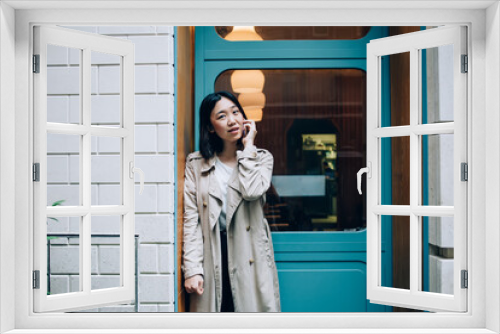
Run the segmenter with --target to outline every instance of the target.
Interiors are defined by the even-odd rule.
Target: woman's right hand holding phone
[[[244,130],[243,131],[242,142],[245,147],[248,145],[252,145],[254,144],[254,140],[257,134],[256,126],[255,121],[251,120],[244,120],[243,123]]]

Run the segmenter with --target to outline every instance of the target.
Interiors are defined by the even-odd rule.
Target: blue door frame
[[[282,306],[283,312],[383,312],[392,311],[391,307],[370,303],[366,298],[366,230],[351,232],[273,232],[273,241],[279,277]],[[220,38],[213,27],[196,27],[195,42],[195,148],[199,150],[199,120],[198,109],[204,96],[209,93],[213,92],[216,79],[222,72],[232,69],[287,69],[352,68],[366,71],[366,44],[372,39],[388,37],[388,27],[372,27],[365,37],[357,40],[230,42]],[[384,286],[392,286],[392,226],[388,223],[388,228],[384,229],[382,239],[383,266],[382,281]],[[390,124],[390,94],[383,97],[383,123]],[[391,180],[391,157],[389,153],[382,157],[382,170],[387,174],[385,180]],[[391,201],[392,186],[390,182],[382,187],[382,195],[385,200]],[[386,86],[383,91],[390,92],[389,71],[383,73],[382,84]],[[386,141],[383,145],[390,145],[390,141]]]

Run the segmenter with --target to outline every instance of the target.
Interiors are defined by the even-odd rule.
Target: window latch
[[[142,195],[144,188],[144,183],[145,175],[143,171],[139,168],[134,167],[134,163],[132,160],[129,164],[129,177],[132,179],[134,179],[134,175],[135,173],[139,173],[140,179],[140,190],[139,195]]]
[[[368,178],[371,178],[371,162],[367,162],[368,166],[364,168],[361,168],[357,173],[357,188],[360,195],[362,194],[361,187],[362,180],[361,182],[361,180],[362,174],[366,173]]]

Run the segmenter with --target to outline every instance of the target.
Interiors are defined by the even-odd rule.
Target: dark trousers
[[[221,248],[222,278],[222,299],[221,312],[234,312],[234,307],[229,275],[228,263],[227,240],[227,235],[226,231],[220,231]]]

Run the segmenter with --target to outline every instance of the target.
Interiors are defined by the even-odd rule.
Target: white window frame
[[[34,308],[35,312],[66,311],[88,309],[105,305],[129,303],[134,300],[135,293],[134,274],[135,260],[134,251],[134,218],[135,214],[133,165],[134,161],[134,45],[131,41],[57,27],[43,25],[34,27],[34,53],[39,56],[39,73],[33,74],[34,88],[34,162],[40,165],[39,181],[33,183],[34,203],[34,270],[39,270],[39,288],[34,290],[35,299]],[[80,86],[80,124],[47,123],[47,49],[47,45],[55,45],[80,50]],[[47,223],[47,217],[71,217],[80,217],[79,240],[79,292],[51,295],[47,296]],[[47,134],[61,134],[78,136],[80,141],[79,162],[80,177],[79,182],[79,190],[80,204],[75,206],[47,206]],[[120,286],[106,289],[91,290],[91,235],[92,215],[109,216],[120,216]],[[91,57],[93,51],[120,57],[120,128],[91,125]],[[91,205],[91,136],[114,137],[120,141],[120,163],[121,205]]]
[[[461,73],[461,55],[467,55],[466,27],[457,25],[438,28],[374,40],[367,44],[367,161],[371,176],[367,180],[367,298],[373,303],[433,311],[453,311],[464,312],[466,308],[467,291],[461,287],[461,270],[467,270],[467,182],[461,181],[461,163],[467,163],[466,117],[467,113],[467,73]],[[453,263],[453,294],[432,293],[423,291],[422,274],[422,220],[424,216],[436,217],[441,216],[453,217],[454,256]],[[422,124],[422,67],[422,50],[438,47],[450,44],[453,48],[453,120],[445,123]],[[422,187],[421,135],[453,134],[454,157],[452,166],[454,201],[452,206],[439,206],[421,205]],[[409,218],[410,241],[409,250],[410,254],[409,289],[400,289],[382,286],[382,258],[381,254],[382,230],[382,215],[395,216],[405,216]],[[382,83],[382,57],[409,52],[410,124],[401,126],[382,126],[382,105],[381,101]],[[381,205],[381,148],[382,138],[394,138],[397,137],[409,137],[409,158],[410,198],[409,205]]]
[[[288,332],[284,328],[304,328],[324,332],[350,328],[352,333],[375,333],[397,328],[399,333],[415,332],[417,327],[421,333],[450,332],[461,328],[468,333],[491,333],[500,331],[499,313],[500,303],[498,283],[500,267],[498,259],[500,239],[500,231],[497,223],[500,219],[500,176],[498,172],[500,139],[498,132],[500,102],[498,96],[500,85],[499,53],[500,47],[500,12],[496,1],[477,2],[473,1],[455,2],[442,1],[426,2],[409,1],[399,2],[371,1],[369,9],[364,2],[337,1],[330,4],[310,2],[275,2],[272,9],[260,2],[198,3],[195,11],[190,2],[138,3],[127,2],[83,1],[78,3],[41,1],[31,2],[6,1],[1,4],[0,23],[0,68],[3,73],[11,73],[15,65],[15,86],[2,74],[0,90],[2,98],[0,106],[0,179],[3,183],[0,192],[0,264],[2,272],[0,279],[0,318],[2,331],[15,330],[11,333],[41,333],[43,329],[65,329],[64,333],[74,332],[69,328],[89,328],[91,333],[103,333],[112,330],[127,329],[144,327],[136,333],[145,333],[147,328],[163,329],[163,333],[176,333],[175,328],[255,328],[254,332]],[[470,57],[468,132],[472,134],[468,142],[471,163],[469,170],[469,218],[469,266],[468,313],[404,314],[221,314],[214,315],[178,314],[36,314],[32,313],[31,266],[29,261],[32,239],[25,240],[30,234],[33,215],[31,197],[32,191],[29,179],[31,164],[32,103],[25,96],[32,96],[30,74],[31,32],[33,24],[97,25],[101,24],[208,25],[233,24],[237,22],[258,24],[343,25],[409,25],[464,24],[469,27]],[[135,8],[103,11],[101,7],[122,5]],[[8,128],[15,128],[15,148],[11,143],[14,132]],[[147,10],[148,6],[164,7]],[[10,5],[21,10],[15,12]],[[59,6],[71,6],[63,10]],[[491,172],[486,180],[485,172]]]

